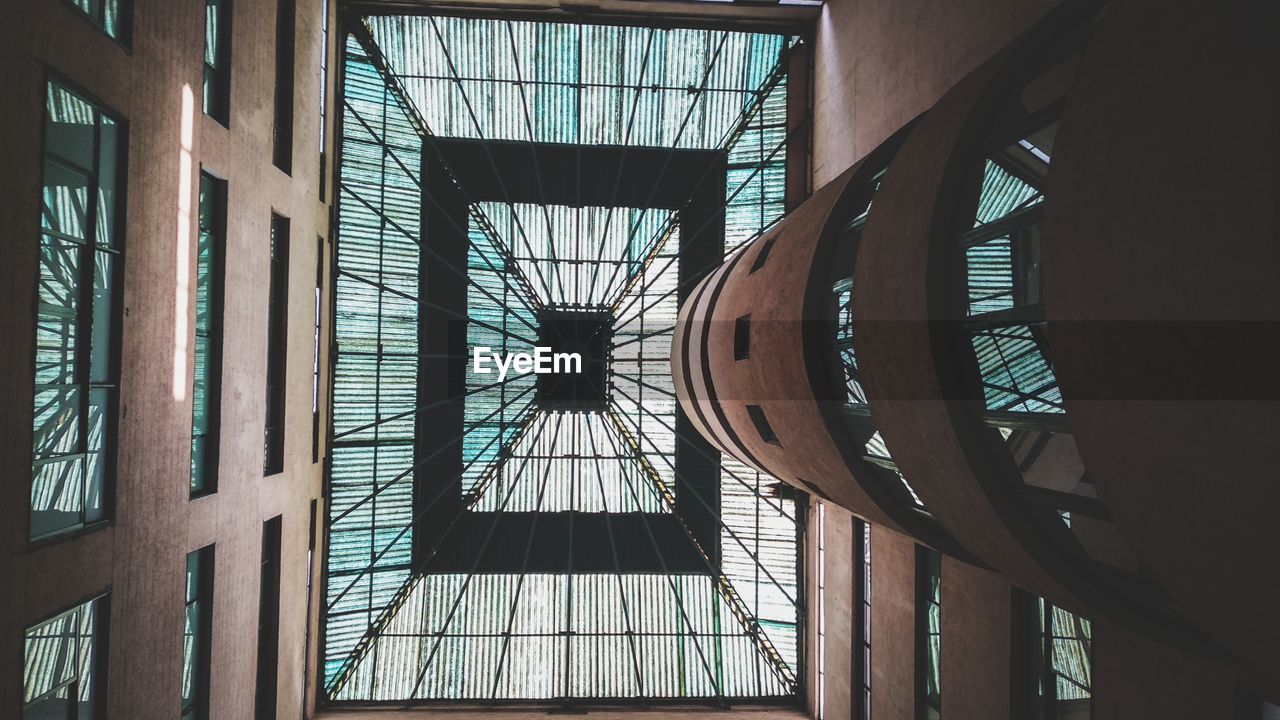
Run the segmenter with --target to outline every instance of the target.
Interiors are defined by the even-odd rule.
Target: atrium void
[[[364,17],[344,49],[338,221],[334,430],[324,662],[325,693],[335,701],[606,701],[643,703],[734,698],[787,700],[798,695],[802,607],[799,565],[804,507],[767,476],[721,453],[693,430],[676,400],[669,360],[677,309],[699,279],[783,214],[786,178],[788,58],[798,38],[760,33],[418,16]],[[538,348],[581,353],[583,373],[545,374],[478,372],[471,361],[473,347],[507,357]]]

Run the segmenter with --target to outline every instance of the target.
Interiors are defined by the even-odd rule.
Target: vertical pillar
[[[811,171],[810,164],[812,139],[811,84],[812,51],[809,42],[801,42],[790,49],[787,59],[786,127],[789,139],[785,150],[786,168],[786,182],[784,194],[784,205],[788,213],[799,206],[810,194]]]

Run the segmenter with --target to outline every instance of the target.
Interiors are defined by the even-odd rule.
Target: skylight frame
[[[735,483],[742,488],[749,488],[751,497],[758,503],[763,499],[769,505],[771,509],[776,508],[780,517],[790,523],[799,520],[802,515],[794,505],[790,505],[790,501],[785,501],[778,499],[768,499],[766,495],[766,488],[770,480],[763,479],[763,476],[755,478],[754,486],[742,478],[746,469],[738,468],[738,472],[727,471],[726,474],[732,476],[723,478],[724,483]],[[783,129],[782,140],[768,148],[767,159],[753,170],[747,170],[745,179],[736,186],[730,186],[726,191],[733,199],[745,198],[754,203],[758,201],[757,194],[744,192],[754,177],[763,176],[762,172],[770,162],[776,167],[781,167],[785,173],[785,165],[782,161],[786,154],[779,151],[785,148],[787,134],[786,128],[775,122],[773,127],[767,128],[776,135],[779,128]],[[482,212],[471,212],[471,222],[469,233],[477,233],[491,240],[497,236],[497,232]],[[420,118],[416,118],[411,106],[405,103],[399,112],[403,117],[397,119],[393,124],[412,126],[416,124],[419,132],[423,132]],[[380,488],[393,488],[398,484],[403,484],[403,480],[394,478],[384,479],[384,483],[369,486],[373,489],[373,497],[365,499],[364,502],[377,504],[379,497],[387,497]],[[408,601],[408,597],[412,592],[412,583],[402,584],[392,595],[389,604],[394,605]],[[396,223],[388,223],[385,217],[380,223],[381,232],[401,235],[408,238],[413,235],[411,227],[394,228],[388,226]],[[797,663],[801,655],[798,645],[799,631],[798,626],[794,626],[793,635],[795,639],[787,642],[789,648],[787,652]],[[365,424],[380,426],[394,423],[402,419],[394,413],[383,413],[381,417],[374,416],[372,423]],[[378,542],[376,541],[368,547],[373,560],[369,567],[377,566],[386,556],[385,551],[377,551]],[[404,103],[403,89],[399,87],[392,81],[391,87],[384,95],[384,99],[394,96],[396,98],[392,102]],[[651,258],[647,260],[646,267],[652,267],[655,272],[662,272],[662,268],[658,266],[662,258]],[[388,570],[398,573],[397,567],[393,564],[383,564],[383,570],[371,573],[370,575],[384,574]],[[741,137],[743,130],[740,128],[725,138],[725,143]],[[386,164],[413,167],[413,163],[406,163],[401,159],[393,159],[392,163],[384,163],[384,172]],[[353,430],[364,432],[370,429],[347,426],[341,433],[349,433]],[[798,600],[798,592],[799,588],[796,582],[796,577],[786,581],[792,585],[797,596],[794,600]],[[370,628],[376,632],[378,629],[374,628],[373,614],[372,609],[375,605],[369,604],[371,623]],[[388,597],[387,593],[391,590],[391,585],[383,584],[382,598]],[[508,284],[503,283],[502,288],[515,288],[520,282],[513,282]],[[394,549],[395,543],[399,541],[393,539],[389,545],[384,545],[387,551]],[[746,237],[739,236],[734,239],[735,246],[747,238]],[[504,256],[504,260],[515,260],[509,251]],[[349,209],[353,204],[350,198],[343,197],[348,201],[345,207]],[[668,296],[674,294],[675,288],[671,287],[667,292]],[[771,224],[776,221],[777,217],[770,217],[767,222]],[[776,612],[775,617],[769,618],[773,625],[777,623]],[[758,597],[752,600],[758,607],[760,603]],[[779,216],[781,213],[781,203],[777,203]],[[650,337],[643,337],[640,342],[648,341]],[[756,544],[757,553],[759,550],[759,542],[757,539]],[[656,698],[645,697],[646,701],[651,701]],[[371,576],[369,585],[376,585],[373,581]],[[379,58],[374,60],[376,64],[382,62]],[[644,307],[646,303],[640,302],[640,308]],[[674,323],[674,311],[670,320]],[[376,536],[378,532],[375,528],[372,532]],[[364,211],[372,210],[366,205]],[[795,530],[798,538],[798,529],[791,525]],[[764,144],[761,142],[757,144],[763,148]],[[778,542],[775,536],[771,542]],[[776,77],[771,79],[771,82],[776,82]],[[759,596],[760,592],[756,591],[754,595]],[[336,515],[346,511],[340,510]],[[775,66],[774,73],[779,71]],[[382,118],[385,126],[386,118]],[[385,291],[385,288],[380,288],[380,291]],[[380,629],[385,631],[385,625]],[[362,590],[356,594],[366,592]],[[791,606],[796,607],[794,601]],[[408,299],[404,296],[399,299]],[[781,96],[786,96],[784,91]],[[366,637],[371,633],[366,632]],[[389,155],[395,155],[392,151]],[[619,308],[624,311],[627,308]],[[794,537],[790,539],[794,543]],[[372,599],[372,593],[368,597]],[[369,63],[372,67],[374,63]],[[598,700],[593,697],[593,701]],[[786,105],[783,103],[780,107]],[[340,276],[342,275],[340,267]],[[406,294],[401,292],[402,296]]]

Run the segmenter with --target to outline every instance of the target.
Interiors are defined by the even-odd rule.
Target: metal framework
[[[775,481],[711,450],[679,414],[667,360],[678,305],[704,271],[782,216],[785,184],[787,37],[718,31],[396,16],[367,18],[346,41],[343,88],[336,285],[336,344],[324,651],[325,690],[329,700],[410,704],[432,700],[657,702],[682,698],[795,697],[802,612],[797,541],[803,509],[770,491]],[[548,312],[601,318],[585,342],[603,332],[608,366],[596,411],[565,410],[540,401],[536,376],[479,374],[469,364],[470,347],[486,346],[503,353],[527,351],[545,335]],[[574,192],[556,162],[565,147],[577,154]],[[688,182],[692,196],[663,201],[673,182]],[[594,167],[609,170],[593,188],[582,188]],[[512,171],[513,152],[528,164],[527,172]]]

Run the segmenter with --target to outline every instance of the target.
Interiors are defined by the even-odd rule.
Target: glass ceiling
[[[546,204],[480,197],[463,183],[465,260],[450,264],[423,230],[424,210],[444,206],[424,181],[425,138],[465,138],[489,149],[504,141],[724,151],[723,250],[731,252],[782,217],[785,179],[785,36],[729,32],[425,17],[372,17],[346,42],[339,200],[337,315],[323,678],[329,698],[340,701],[522,700],[581,701],[793,696],[797,691],[799,640],[798,534],[801,508],[771,492],[775,480],[695,442],[678,411],[668,361],[686,257],[680,210],[619,201],[615,206]],[[592,409],[552,406],[534,375],[478,374],[468,362],[456,396],[423,403],[424,391],[450,382],[425,370],[432,358],[421,344],[423,327],[462,320],[467,346],[514,354],[541,345],[549,327],[590,326],[583,341],[599,338],[607,366]],[[442,268],[465,280],[463,313],[422,298],[422,268]],[[460,426],[431,429],[457,441],[418,436],[418,416],[460,401]],[[439,453],[458,452],[460,469],[453,480],[431,476]],[[538,185],[558,181],[536,170]],[[437,524],[441,507],[458,508]]]

